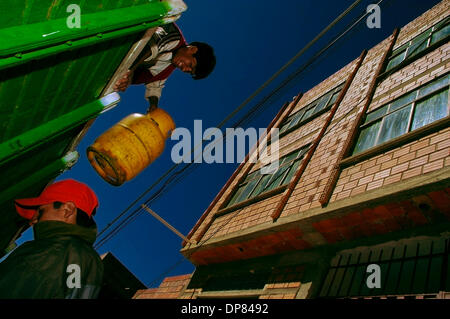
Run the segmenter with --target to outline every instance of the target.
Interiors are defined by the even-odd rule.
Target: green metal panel
[[[0,101],[2,102],[0,110],[0,143],[51,120],[55,119],[97,99],[130,47],[139,37],[121,38],[90,46],[82,50],[69,51],[34,62],[14,67],[0,71]]]
[[[69,130],[78,124],[83,123],[99,114],[107,105],[102,104],[100,100],[97,100],[74,110],[57,118],[47,122],[18,136],[11,139],[7,142],[0,145],[0,165],[5,162],[13,160],[16,157],[23,153],[46,143],[46,141]],[[120,99],[117,93],[115,93],[117,101],[117,103]]]
[[[52,162],[62,157],[66,154],[67,148],[73,139],[74,135],[78,133],[82,128],[82,124],[65,133],[51,139],[50,138],[51,143],[45,143],[40,146],[17,157],[12,160],[0,165],[0,170],[2,173],[2,177],[0,180],[0,193],[10,186],[42,169],[45,164]],[[4,203],[0,203],[1,206]]]
[[[22,24],[0,29],[0,38],[3,40],[0,43],[0,56],[5,56],[19,52],[33,50],[55,44],[123,28],[159,20],[167,14],[168,9],[164,2],[154,1],[144,5],[123,8],[112,10],[95,11],[87,10],[84,6],[80,6],[79,17],[80,24],[79,28],[68,25],[71,20],[72,11],[66,12],[65,10],[61,12],[61,9],[66,9],[73,1],[70,0],[58,7],[58,12],[56,16],[45,21],[31,24]],[[5,2],[13,5],[10,0]]]
[[[17,198],[23,196],[24,190],[32,188],[35,185],[36,181],[43,180],[56,173],[60,173],[69,168],[76,162],[79,156],[77,152],[71,152],[63,157],[56,160],[45,166],[41,169],[36,171],[35,173],[17,181],[11,184],[0,193],[0,203],[4,203],[12,198]]]
[[[63,160],[77,137],[84,128],[87,121],[98,116],[105,106],[99,100],[108,83],[134,43],[139,40],[147,29],[175,20],[186,7],[183,1],[177,0],[80,0],[2,0],[0,4],[1,19],[0,24],[0,209],[0,255],[24,221],[17,218],[12,202],[15,197],[35,196],[68,166]],[[66,21],[73,12],[66,12],[70,3],[79,5],[81,12],[81,28],[68,28]]]
[[[149,5],[151,11],[165,10],[164,15],[166,16],[175,14],[169,11],[177,10],[177,1],[168,1],[162,2],[159,0],[2,0],[0,3],[0,11],[4,13],[0,22],[0,28],[4,29],[15,26],[23,25],[27,25],[60,19],[64,19],[68,17],[67,7],[71,4],[79,4],[82,14],[90,14],[102,12],[109,12],[118,9],[127,9],[138,6]]]

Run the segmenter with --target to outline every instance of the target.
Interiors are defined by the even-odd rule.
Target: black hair
[[[195,73],[192,77],[196,80],[205,78],[214,70],[216,63],[216,59],[213,48],[209,45],[205,43],[201,42],[193,42],[188,45],[193,46],[198,48],[197,52],[192,56],[196,58],[197,62]]]
[[[85,212],[77,207],[76,224],[83,227],[91,227],[96,224],[95,223],[95,222],[92,217],[91,217]],[[53,207],[54,209],[58,209],[64,204],[61,202],[53,202]],[[94,208],[94,209],[91,216],[94,216],[96,212],[96,208]]]

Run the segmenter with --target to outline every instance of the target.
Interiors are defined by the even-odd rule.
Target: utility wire
[[[312,65],[312,61],[326,51],[324,49],[329,48],[341,38],[350,31],[363,19],[371,12],[366,12],[368,13],[363,14],[342,33],[333,40],[326,47],[317,53],[306,63],[295,72],[290,75],[276,90],[281,89],[279,88],[289,82],[308,67]],[[196,251],[199,247],[205,243],[215,235],[218,231],[229,223],[237,214],[233,214],[231,217],[226,220],[224,224],[219,227],[206,238],[199,242],[197,248],[193,249],[187,257],[183,256],[165,271],[154,280],[147,285],[150,287],[157,282],[161,280],[161,278],[165,276],[172,271]],[[357,105],[366,98],[362,98],[362,99],[354,105]],[[376,5],[380,5],[384,0],[380,0]],[[354,110],[350,109],[346,114],[350,113],[350,112]],[[332,127],[333,127],[339,123],[335,123]],[[305,65],[310,62],[309,66]],[[327,131],[331,132],[331,129]]]
[[[264,103],[285,85],[290,82],[309,67],[326,51],[350,31],[364,19],[370,12],[366,12],[357,19],[351,25],[347,27],[345,31],[335,38],[325,47],[314,55],[308,62],[303,65],[293,73],[278,86],[270,95],[265,97],[260,103]],[[176,262],[173,266],[169,267],[166,271],[149,284],[150,287],[156,282],[160,280],[162,276],[165,276],[183,262],[188,257],[182,256],[182,258]],[[235,217],[235,213],[219,228],[219,226],[216,231],[212,232],[208,237],[202,240],[198,243],[198,247],[206,242],[216,234],[220,229],[231,221]],[[189,255],[192,255],[198,248],[191,251]],[[380,0],[376,5],[380,5],[384,0]],[[251,112],[246,114],[254,115],[255,114]]]
[[[169,179],[159,191],[150,198],[147,202],[148,203],[160,196],[164,193],[170,188],[165,186],[167,186],[168,182],[170,182],[171,178],[169,178]],[[130,219],[124,223],[124,221],[122,222],[123,224],[121,228],[116,229],[117,232],[127,225],[138,216],[143,212],[138,210],[140,209],[136,210],[138,211],[136,215],[132,216],[133,214],[129,216],[128,217],[128,218],[132,217],[134,218]],[[252,112],[252,110],[246,114],[246,116],[250,115],[250,118],[255,116],[256,112]],[[266,99],[261,102],[259,102],[263,104],[266,100],[275,94],[270,94]],[[176,172],[175,174],[179,174],[183,172],[188,167],[184,167],[180,172]],[[177,179],[176,183],[177,182],[183,178],[183,176],[181,176]],[[245,121],[245,117],[238,122],[243,122]],[[115,233],[114,231],[112,235],[115,235],[116,231]],[[290,81],[285,81],[286,83]],[[164,189],[163,193],[161,191]],[[165,190],[164,187],[165,187],[167,188]]]
[[[275,79],[306,51],[308,49],[315,43],[325,34],[336,24],[343,18],[356,6],[361,2],[361,0],[357,0],[342,13],[303,48],[291,59],[283,66],[273,75],[259,88],[252,94],[232,112],[221,122],[219,124],[216,128],[220,128],[239,112],[246,105]],[[178,163],[173,166],[145,191],[139,196],[120,214],[107,225],[98,235],[98,238],[117,221],[129,210],[135,205],[149,192],[174,170],[179,164]],[[195,150],[199,145],[196,145],[191,153],[195,152]],[[203,145],[204,139],[200,142],[200,145]],[[100,244],[96,244],[94,247],[98,248]]]

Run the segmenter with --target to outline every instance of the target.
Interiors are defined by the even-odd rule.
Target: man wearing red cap
[[[87,185],[70,179],[57,182],[47,187],[38,198],[15,199],[16,210],[20,215],[28,220],[33,229],[35,239],[25,243],[12,252],[0,265],[0,298],[18,299],[31,298],[96,298],[102,285],[103,265],[99,256],[92,246],[96,239],[97,233],[97,228],[93,218],[99,203],[95,194]]]

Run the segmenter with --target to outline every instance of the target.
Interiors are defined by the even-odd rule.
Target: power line
[[[265,88],[297,59],[304,54],[304,53],[336,24],[343,18],[355,7],[361,2],[361,0],[357,0],[334,20],[303,48],[292,58],[274,74],[261,86],[242,103],[221,122],[219,124],[216,128],[220,128],[226,123],[256,96]],[[145,196],[149,192],[174,170],[180,163],[174,165],[155,182],[134,201],[120,214],[103,229],[98,235],[98,238],[117,221],[129,210]],[[196,145],[191,152],[192,154],[199,145]],[[98,242],[94,247],[97,248],[101,246]],[[203,139],[200,144],[202,146],[205,139]]]
[[[313,61],[317,58],[323,53],[334,44],[341,38],[350,31],[365,17],[370,13],[368,12],[363,14],[357,19],[349,26],[347,26],[346,30],[334,39],[326,46],[312,57],[312,58],[293,73],[277,87],[276,91],[289,82],[299,74],[307,69],[307,67],[311,66]],[[191,251],[188,257],[182,256],[175,264],[171,266],[154,280],[147,285],[151,287],[156,282],[169,273],[177,267],[197,250],[201,245],[205,243],[215,235],[221,228],[230,223],[232,219],[237,215],[233,214],[230,218],[228,218],[224,224],[213,232],[205,239],[199,242],[197,248]],[[380,5],[384,0],[380,0],[376,5]],[[360,103],[364,98],[357,102],[356,105]],[[347,114],[351,112],[353,110],[348,110]],[[263,102],[267,100],[268,99],[263,99]],[[332,130],[330,128],[329,132]]]
[[[318,52],[310,59],[303,65],[293,73],[286,79],[268,96],[261,101],[260,104],[265,102],[278,91],[288,83],[298,76],[301,72],[305,71],[308,67],[312,66],[315,61],[325,52],[349,32],[353,30],[355,26],[359,24],[363,18],[367,16],[371,12],[366,12],[359,17],[350,24],[350,26],[347,26],[346,30],[336,37],[326,45],[323,49]],[[184,256],[179,260],[165,272],[148,285],[151,286],[163,276],[164,276],[175,268],[188,257]],[[209,236],[203,240],[198,244],[199,246],[207,241],[215,235],[220,228],[219,228]],[[235,216],[234,213],[225,223],[225,225],[229,223]],[[380,0],[376,5],[380,5],[384,0]],[[198,248],[192,251],[189,255],[192,255]],[[250,112],[249,114],[255,114]]]

